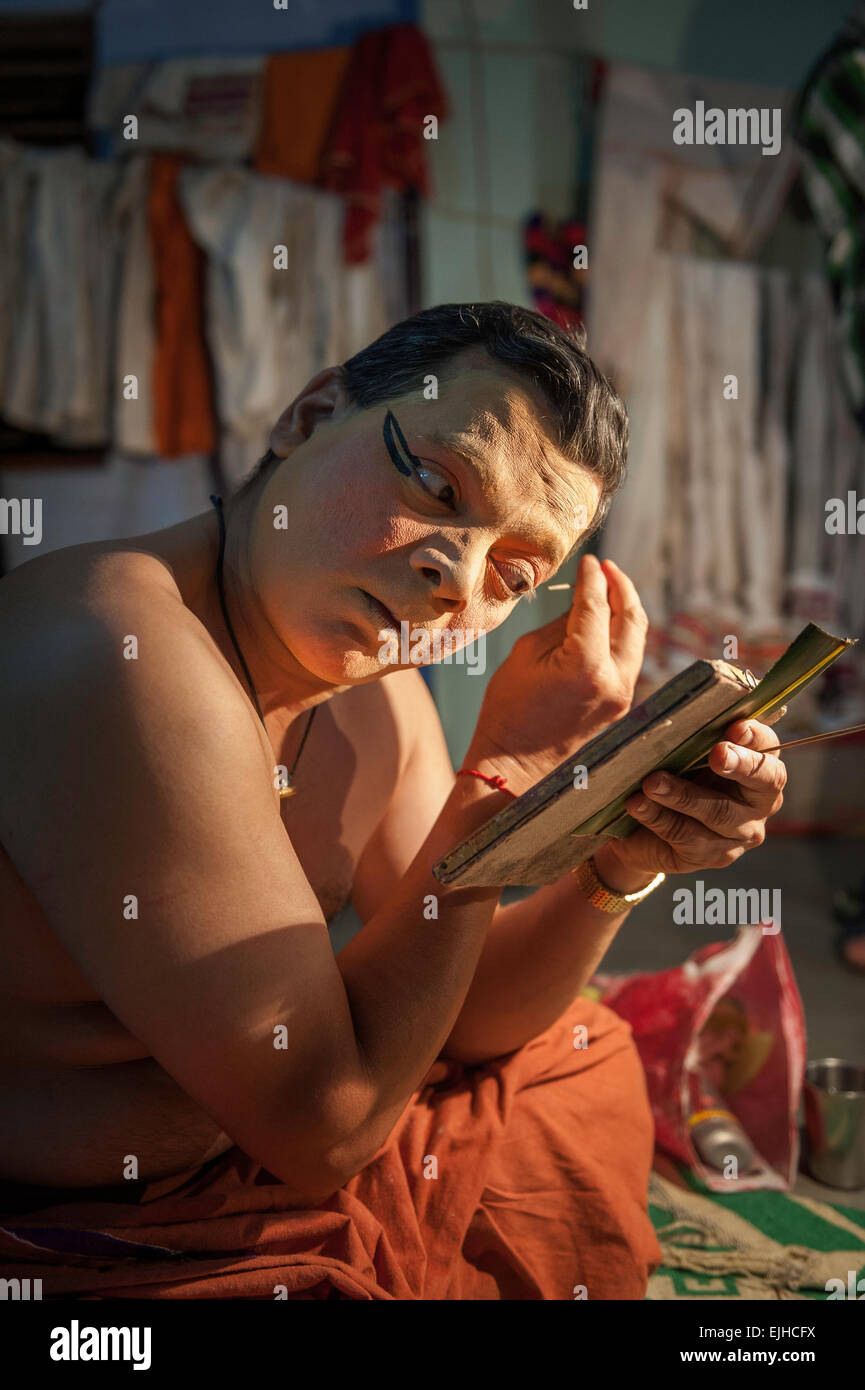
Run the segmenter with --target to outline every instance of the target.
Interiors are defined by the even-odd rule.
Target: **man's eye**
[[[456,503],[456,494],[453,485],[446,476],[427,462],[418,460],[414,465],[415,474],[426,491],[430,492],[437,500],[452,509]]]
[[[383,425],[383,438],[394,466],[404,476],[417,479],[425,491],[450,510],[455,510],[457,499],[456,491],[448,476],[429,461],[420,458],[411,451],[393,412],[387,411]]]
[[[521,568],[513,566],[504,566],[500,564],[497,567],[513,597],[532,599],[536,596],[534,583]]]

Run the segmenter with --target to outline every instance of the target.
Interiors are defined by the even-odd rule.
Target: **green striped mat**
[[[830,1296],[829,1279],[841,1279],[846,1298],[852,1271],[854,1280],[864,1280],[857,1297],[865,1300],[865,1211],[779,1191],[754,1191],[727,1195],[712,1192],[687,1169],[681,1169],[687,1191],[653,1171],[650,1176],[648,1209],[663,1253],[662,1264],[649,1279],[647,1300],[825,1300]]]

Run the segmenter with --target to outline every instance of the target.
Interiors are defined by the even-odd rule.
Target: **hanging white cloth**
[[[243,54],[176,58],[154,63],[146,62],[100,65],[89,96],[89,127],[104,133],[108,148],[116,158],[151,151],[176,151],[207,160],[243,161],[252,155],[260,120],[264,56]],[[131,114],[138,121],[133,140],[128,137],[127,119]]]
[[[667,565],[665,560],[666,522],[674,501],[668,494],[666,447],[671,279],[670,259],[659,260],[641,321],[641,334],[634,360],[646,368],[633,374],[628,402],[631,436],[637,443],[636,450],[631,449],[629,475],[625,490],[613,502],[603,535],[604,552],[621,558],[637,588],[650,620],[658,623],[666,615],[667,599],[665,588]]]
[[[614,503],[600,541],[600,549],[627,566],[652,621],[648,665],[708,651],[720,655],[719,641],[726,632],[748,643],[781,641],[806,610],[817,622],[835,594],[839,628],[858,634],[854,589],[865,589],[853,576],[846,537],[825,536],[825,499],[845,495],[842,479],[861,476],[862,458],[839,392],[839,364],[833,349],[827,285],[822,277],[802,277],[723,256],[754,254],[789,184],[792,142],[770,159],[755,145],[677,146],[672,141],[673,112],[702,100],[721,109],[787,109],[788,95],[774,90],[657,73],[613,64],[608,73],[601,110],[590,240],[589,347],[623,396],[631,419],[629,481]]]
[[[343,267],[341,237],[343,202],[337,195],[237,168],[190,168],[180,174],[180,195],[192,235],[207,254],[206,328],[215,366],[224,471],[232,484],[240,481],[265,450],[271,428],[287,404],[320,369],[343,361],[388,328],[387,296],[392,293],[382,264],[381,235],[371,264],[353,269]]]
[[[717,587],[722,613],[728,609],[740,619],[744,631],[761,632],[776,622],[777,614],[772,610],[769,578],[772,559],[765,532],[766,468],[757,446],[757,429],[761,382],[759,358],[762,302],[760,269],[750,265],[714,262],[710,270],[715,304],[712,318],[704,327],[711,334],[714,322],[714,377],[710,397],[713,405],[718,452],[715,474],[730,528],[716,537]]]
[[[787,493],[791,464],[791,443],[787,420],[787,404],[796,344],[797,310],[789,273],[780,269],[767,269],[763,277],[764,352],[761,446],[766,482],[764,501],[766,544],[769,561],[765,580],[769,610],[776,615],[781,615],[786,591],[787,526],[788,504]]]
[[[116,241],[111,211],[118,173],[115,165],[87,159],[80,150],[29,150],[25,156],[27,177],[26,254],[13,307],[14,339],[8,349],[1,413],[16,427],[49,434],[62,443],[84,447],[105,444],[109,430],[109,363]]]
[[[792,511],[792,540],[789,561],[789,583],[792,590],[801,589],[808,592],[825,584],[826,577],[822,569],[825,533],[825,501],[831,494],[828,490],[832,439],[831,400],[825,363],[832,360],[833,321],[827,287],[822,276],[810,275],[803,278],[801,286],[801,311],[798,329],[799,343],[794,400],[793,432]]]

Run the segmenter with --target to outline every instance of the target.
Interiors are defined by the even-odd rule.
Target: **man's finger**
[[[717,835],[689,816],[674,812],[637,793],[626,801],[626,809],[643,827],[669,846],[674,855],[687,862],[708,867],[720,867],[733,861],[744,853],[747,846]]]
[[[668,874],[682,871],[674,847],[656,835],[647,827],[638,827],[627,837],[627,859],[630,867],[654,874],[661,872]]]
[[[774,805],[783,792],[787,778],[786,767],[780,758],[766,752],[743,747],[731,742],[716,744],[710,752],[709,761],[712,771],[730,781],[734,781],[741,790],[740,794],[749,806],[762,809]]]
[[[765,750],[776,747],[781,740],[781,736],[766,723],[747,718],[736,721],[725,730],[724,737],[731,742],[756,750]],[[774,722],[781,718],[786,711],[786,707],[771,717]]]
[[[641,603],[635,586],[627,574],[613,560],[605,560],[603,564],[608,581],[609,600],[611,611],[610,638],[610,652],[620,669],[635,682],[642,666],[649,621]]]
[[[652,773],[642,781],[642,789],[652,800],[699,822],[716,835],[738,841],[743,837],[743,827],[751,816],[752,808],[746,808],[741,799],[731,794],[732,789],[727,785],[719,789],[674,776],[670,772]]]
[[[587,554],[581,558],[572,606],[568,616],[567,635],[576,638],[580,646],[598,663],[606,662],[610,655],[610,610],[607,581],[600,564],[595,556]]]

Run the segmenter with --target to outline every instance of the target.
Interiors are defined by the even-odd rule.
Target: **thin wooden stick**
[[[828,732],[790,741],[765,749],[753,750],[759,752],[774,753],[783,749],[834,739],[850,733],[865,731],[865,722],[842,729]],[[704,760],[684,770],[693,771],[709,766],[708,760]]]
[[[865,722],[856,725],[841,729],[786,742],[769,748],[755,751],[772,753],[789,748],[837,738],[850,733],[865,731]],[[571,583],[557,583],[544,586],[551,592],[570,590],[576,586]],[[709,767],[708,760],[704,760],[684,770],[691,771]]]

